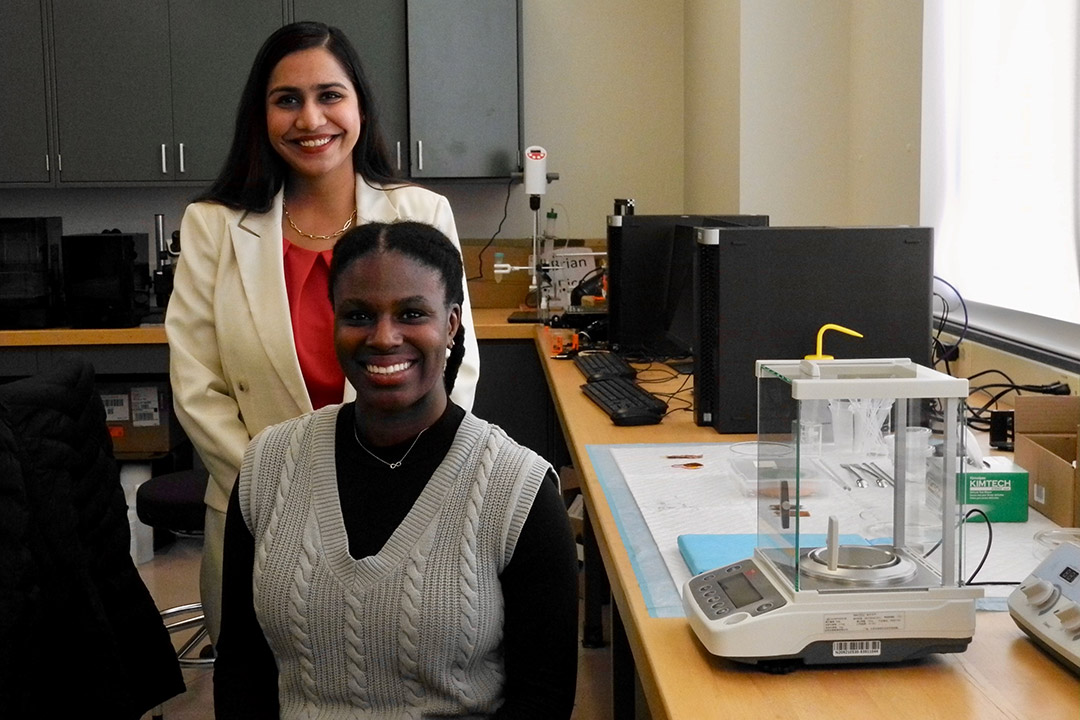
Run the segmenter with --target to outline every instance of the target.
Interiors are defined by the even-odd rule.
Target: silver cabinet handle
[[[166,144],[161,144],[161,169],[163,174],[167,174],[167,153]]]
[[[400,140],[396,142],[396,153],[397,169],[400,170],[402,166],[401,161],[401,142]]]
[[[45,156],[45,161],[46,171],[49,172],[50,170],[50,161],[49,156],[47,153]]]
[[[62,172],[62,155],[58,153],[58,172]]]
[[[418,170],[421,171],[423,170],[423,159],[422,140],[417,140],[418,152]]]
[[[179,173],[185,173],[185,164],[184,143],[179,143]]]

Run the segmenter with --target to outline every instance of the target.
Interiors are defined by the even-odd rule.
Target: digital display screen
[[[1060,577],[1069,583],[1072,583],[1080,574],[1079,572],[1071,567],[1066,566],[1064,570],[1060,573]]]
[[[763,597],[743,574],[738,574],[727,578],[718,582],[721,588],[729,598],[735,607],[743,607],[761,601]]]

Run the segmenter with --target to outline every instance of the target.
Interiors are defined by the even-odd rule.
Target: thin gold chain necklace
[[[329,235],[321,235],[308,233],[298,228],[292,219],[283,200],[282,205],[284,214],[291,228],[300,235],[315,240],[331,240],[336,238],[352,227],[357,217],[357,211],[354,209],[352,213],[341,229]]]
[[[421,430],[403,456],[395,462],[389,462],[375,454],[362,443],[359,437],[356,424],[354,424],[354,437],[359,446],[372,457],[394,470],[400,467],[416,445],[420,437],[428,428]]]

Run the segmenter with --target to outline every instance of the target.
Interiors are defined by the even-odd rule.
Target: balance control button
[[[1054,586],[1048,581],[1041,579],[1037,579],[1029,584],[1020,586],[1020,590],[1031,605],[1038,608],[1048,604],[1056,595]]]
[[[1059,609],[1055,610],[1055,614],[1067,632],[1075,632],[1080,631],[1080,606],[1073,602],[1066,601]]]

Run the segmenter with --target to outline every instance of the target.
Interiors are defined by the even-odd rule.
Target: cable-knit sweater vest
[[[248,448],[239,479],[240,505],[256,544],[253,584],[256,614],[278,662],[281,718],[416,718],[439,717],[482,718],[499,708],[505,677],[502,655],[503,604],[499,576],[512,556],[516,542],[549,464],[510,439],[498,428],[467,413],[446,456],[399,527],[377,554],[357,560],[350,557],[337,494],[335,463],[335,405],[273,427],[258,435]]]

